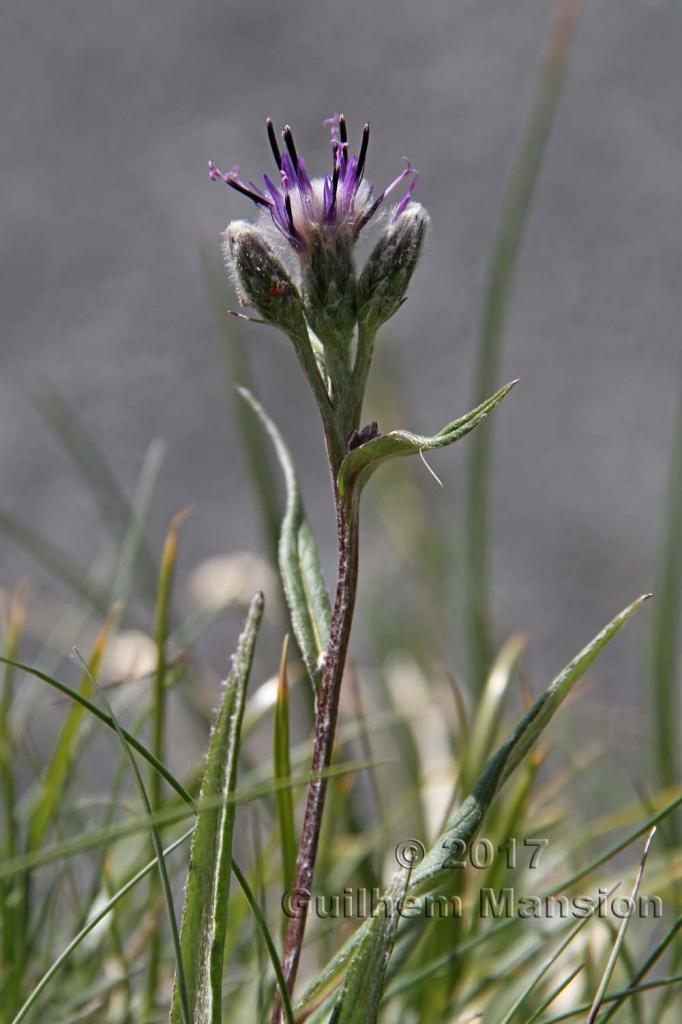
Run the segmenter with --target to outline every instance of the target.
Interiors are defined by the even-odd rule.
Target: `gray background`
[[[0,474],[3,505],[88,563],[102,538],[91,501],[27,400],[34,388],[50,383],[76,407],[130,490],[148,442],[160,435],[170,447],[151,519],[156,546],[171,514],[190,502],[199,508],[186,530],[182,564],[189,568],[208,554],[261,544],[242,461],[234,445],[220,352],[202,277],[198,240],[202,231],[214,240],[230,218],[252,215],[251,204],[206,177],[209,156],[254,178],[270,166],[263,118],[292,123],[309,168],[324,168],[329,150],[321,119],[343,109],[356,136],[365,117],[374,124],[368,174],[379,185],[391,179],[407,154],[423,175],[417,196],[432,212],[433,231],[409,300],[392,327],[390,341],[409,381],[413,427],[434,430],[467,407],[486,265],[508,172],[529,110],[554,7],[548,0],[441,0],[420,4],[370,0],[361,4],[306,0],[292,5],[219,3],[214,0],[8,1],[0,16],[0,94],[2,98]],[[498,415],[494,577],[500,636],[518,627],[532,634],[537,673],[553,670],[611,614],[652,583],[679,377],[682,159],[679,98],[682,94],[682,6],[672,0],[602,0],[585,5],[567,85],[533,205],[513,302],[503,378],[522,377],[522,384]],[[245,328],[261,396],[285,430],[298,458],[308,502],[328,563],[333,549],[328,490],[312,409],[288,347],[270,331]],[[647,705],[643,622],[604,663],[608,691],[633,707]],[[431,497],[441,516],[461,516],[462,451],[441,455],[434,464],[448,486]],[[0,585],[26,573],[40,580],[29,559],[1,540]],[[617,742],[623,735],[622,719],[602,715],[600,730]],[[463,653],[450,649],[454,666],[463,667]]]

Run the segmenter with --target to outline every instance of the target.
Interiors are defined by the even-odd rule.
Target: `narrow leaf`
[[[263,610],[263,597],[259,594],[254,597],[226,685],[223,700],[211,737],[199,803],[199,813],[193,839],[188,879],[183,912],[180,943],[193,1024],[221,1024],[221,1015],[223,962],[231,868],[231,858],[235,813],[235,805],[229,798],[236,788],[238,754],[246,691],[259,627]],[[181,992],[175,979],[170,1019],[173,1024],[181,1020]],[[222,801],[210,809],[202,807],[202,801],[217,797]]]
[[[105,615],[109,609],[110,599],[106,590],[90,578],[88,571],[78,564],[40,533],[21,520],[0,509],[0,531],[33,557],[37,563],[56,579],[65,584],[82,600],[100,614]]]
[[[278,429],[260,404],[246,388],[237,388],[238,392],[258,416],[272,441],[285,477],[287,496],[285,513],[282,521],[279,548],[279,565],[293,629],[309,675],[316,691],[319,684],[322,658],[327,648],[331,618],[331,605],[315,542],[305,515],[300,487],[291,456]]]
[[[658,596],[652,639],[653,710],[654,714],[656,770],[660,786],[674,785],[679,778],[680,716],[678,690],[680,610],[682,606],[682,500],[682,380],[681,376],[678,415],[678,420],[674,433],[663,536],[657,592]],[[678,839],[679,820],[674,816],[664,834]]]
[[[440,837],[412,872],[408,892],[423,891],[437,883],[439,877],[452,866],[452,849],[460,856],[463,842],[468,846],[478,830],[488,809],[500,788],[526,755],[555,712],[574,686],[601,651],[629,620],[635,612],[650,595],[644,595],[635,601],[609,623],[564,669],[526,714],[508,739],[491,758],[469,797],[465,800],[448,824]],[[345,966],[350,963],[360,945],[370,941],[369,935],[382,925],[373,917],[361,925],[306,991],[296,1010],[302,1014],[333,988]],[[448,963],[449,957],[441,962]]]
[[[131,766],[136,786],[148,820],[154,853],[156,857],[163,895],[169,922],[176,962],[176,972],[181,998],[181,1019],[184,1024],[192,1024],[189,1007],[177,922],[174,907],[172,890],[166,866],[160,836],[153,819],[153,812],[140,770],[132,750],[103,690],[88,667],[75,649],[74,650],[99,697],[109,715],[121,746]]]
[[[110,728],[115,728],[112,716],[103,711],[80,693],[67,686],[48,674],[25,663],[10,658],[0,657],[0,662],[22,671],[47,684],[85,708],[92,715]],[[131,733],[121,727],[121,731],[127,743],[161,774],[168,784],[176,791],[183,801],[193,807],[194,802],[191,796],[185,788],[175,777],[166,766],[156,759],[149,749]]]
[[[82,705],[76,704],[70,708],[58,737],[54,752],[45,772],[43,782],[31,820],[28,839],[28,850],[35,850],[40,847],[49,828],[63,802],[75,754],[79,730],[86,710]],[[81,680],[80,695],[85,698],[90,697],[94,690],[89,674],[98,675],[111,633],[119,617],[120,607],[115,607],[109,615],[96,640],[90,660]]]
[[[597,912],[602,910],[605,900],[611,896],[620,883],[617,883],[605,897],[601,897],[592,907],[589,914],[581,920],[572,928],[556,949],[540,966],[538,970],[530,979],[505,1014],[500,1024],[510,1024],[517,1012],[528,997],[569,946]]]
[[[587,1018],[586,1024],[595,1024],[596,1020],[605,997],[607,988],[613,973],[625,936],[626,931],[633,914],[635,903],[641,882],[651,843],[656,831],[655,826],[650,832],[646,842],[636,878],[630,898],[630,910],[621,923],[617,936]]]
[[[382,997],[385,974],[392,949],[408,880],[407,872],[402,872],[395,877],[384,896],[386,913],[379,911],[367,933],[359,945],[349,963],[339,997],[330,1019],[330,1024],[374,1024],[377,1018]]]
[[[523,759],[570,691],[601,651],[620,630],[650,595],[644,595],[634,602],[611,621],[564,669],[526,714],[508,739],[491,758],[470,794],[452,818],[440,838],[416,868],[413,877],[414,886],[432,879],[451,866],[451,850],[457,849],[462,841],[468,845],[476,833],[487,810],[500,788]]]
[[[156,857],[142,868],[101,907],[91,916],[83,927],[74,937],[32,989],[25,1002],[12,1020],[11,1024],[18,1024],[25,1019],[29,1011],[52,979],[86,938],[127,894],[144,878],[157,867],[158,861]],[[193,832],[193,828],[188,830],[166,848],[163,852],[164,857],[169,855],[189,838]]]
[[[338,480],[339,494],[344,497],[353,488],[361,489],[380,464],[389,459],[417,454],[451,445],[475,429],[504,398],[517,382],[512,381],[463,417],[446,425],[443,429],[433,436],[423,436],[404,430],[397,430],[382,434],[351,451],[344,459],[339,470]]]
[[[155,605],[155,621],[154,632],[156,648],[156,662],[152,698],[152,751],[157,761],[163,762],[165,757],[165,745],[167,706],[168,633],[173,585],[177,560],[180,528],[191,513],[191,509],[184,509],[173,518],[166,537],[161,562]],[[157,929],[152,936],[149,947],[147,985],[147,1001],[152,1008],[156,1003],[162,948],[162,936]],[[162,779],[158,772],[152,771],[149,778],[149,788],[152,813],[158,813],[162,804]],[[150,900],[154,902],[157,886],[157,876],[153,875],[150,880]]]
[[[277,780],[286,782],[291,780],[289,728],[289,694],[287,672],[288,634],[284,639],[279,672],[279,679],[274,728],[274,775]],[[288,785],[276,792],[276,803],[280,837],[281,854],[283,873],[283,887],[286,892],[294,887],[296,868],[297,847],[292,789]]]

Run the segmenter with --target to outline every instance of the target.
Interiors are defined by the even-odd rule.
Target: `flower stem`
[[[357,499],[345,504],[335,491],[339,552],[337,586],[329,639],[317,702],[314,744],[311,771],[313,775],[309,786],[296,868],[294,895],[306,899],[312,885],[326,795],[326,779],[319,776],[331,763],[340,692],[352,623],[357,588],[359,520]],[[300,916],[290,917],[286,934],[282,965],[288,991],[292,992],[296,978],[304,936],[307,914],[303,911]],[[276,1001],[272,1018],[273,1024],[279,1024],[282,1015],[279,996]]]

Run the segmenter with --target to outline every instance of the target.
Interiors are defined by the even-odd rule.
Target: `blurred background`
[[[242,551],[267,554],[231,405],[232,369],[206,283],[202,245],[215,252],[227,221],[254,214],[249,202],[206,176],[209,156],[255,180],[270,167],[264,117],[291,124],[309,169],[320,172],[330,162],[324,118],[343,110],[355,141],[366,118],[373,124],[367,175],[381,188],[409,157],[422,175],[417,196],[432,214],[433,227],[406,305],[383,332],[367,418],[380,412],[382,429],[405,425],[429,434],[468,409],[487,267],[509,175],[531,108],[555,6],[547,0],[433,0],[426,4],[301,2],[291,5],[220,3],[214,0],[89,3],[79,0],[9,2],[0,13],[0,87],[3,95],[1,233],[0,507],[87,567],[101,551],[102,530],[94,502],[35,407],[35,398],[54,390],[70,405],[130,494],[150,441],[162,437],[169,445],[150,514],[148,537],[158,553],[170,517],[190,503],[197,509],[183,530],[181,576],[214,555]],[[665,0],[603,0],[585,5],[521,250],[499,382],[518,376],[522,383],[494,416],[493,568],[496,639],[518,630],[532,637],[528,662],[536,689],[618,609],[655,584],[680,378],[681,166],[682,6]],[[429,580],[409,529],[395,527],[402,515],[437,529],[447,548],[448,584],[433,599],[439,647],[433,655],[466,683],[461,577],[466,442],[430,460],[445,485],[441,491],[420,464],[399,463],[373,484],[365,527],[356,652],[372,662],[372,623],[386,619],[406,639],[413,614],[429,615]],[[335,541],[329,489],[316,415],[291,351],[273,330],[230,321],[250,362],[254,388],[287,437],[300,469],[308,510],[332,578]],[[648,709],[645,621],[624,636],[599,666],[605,683],[582,707],[608,746],[623,753],[642,738],[633,713]],[[0,587],[28,576],[32,592],[49,597],[55,583],[7,532],[0,535]],[[219,302],[226,310],[236,303],[226,279]],[[233,639],[222,631],[215,650],[228,652]]]

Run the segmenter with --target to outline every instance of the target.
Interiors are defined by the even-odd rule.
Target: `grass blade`
[[[145,456],[133,497],[130,515],[122,541],[120,554],[112,589],[112,596],[114,600],[128,601],[131,592],[139,557],[144,547],[145,528],[147,517],[167,447],[161,440],[151,442]],[[146,557],[151,562],[151,555]]]
[[[402,907],[409,880],[409,870],[398,873],[382,898],[386,901],[386,913],[378,914],[349,962],[342,988],[330,1020],[330,1024],[375,1024],[381,1002],[386,969],[391,953]]]
[[[469,796],[455,814],[441,836],[416,868],[413,877],[413,885],[431,882],[450,866],[450,850],[458,847],[461,840],[468,845],[482,822],[486,812],[500,788],[526,755],[570,691],[603,649],[629,620],[650,595],[644,595],[621,612],[571,661],[528,711],[509,738],[491,758]]]
[[[611,1005],[599,1024],[604,1024],[614,1016],[635,988],[655,965],[660,958],[676,937],[682,928],[682,915],[681,913],[666,934],[660,941],[637,972],[629,989],[624,992],[618,1000]]]
[[[504,644],[489,673],[477,707],[474,712],[467,752],[467,758],[462,772],[461,787],[466,793],[484,766],[497,737],[507,692],[515,671],[517,663],[526,645],[527,640],[524,636],[518,635],[512,637]]]
[[[603,1001],[606,1005],[631,996],[631,995],[664,988],[668,988],[682,984],[682,975],[676,975],[641,984],[636,987],[616,992],[609,996],[605,996]],[[556,1024],[580,1015],[591,1008],[589,1004],[585,1004],[545,1020],[542,1024]]]
[[[505,1014],[500,1024],[509,1024],[512,1020],[527,998],[546,974],[554,965],[580,932],[589,922],[595,913],[601,910],[606,899],[610,897],[618,886],[616,884],[607,895],[595,902],[589,914],[575,925],[553,953],[543,963]]]
[[[58,439],[91,492],[103,523],[114,540],[118,543],[124,535],[132,516],[132,511],[128,498],[118,482],[103,453],[67,402],[55,390],[50,390],[34,398],[35,406],[50,430]],[[154,560],[141,534],[139,557],[136,567],[148,598],[153,601],[155,596],[156,572]]]
[[[286,983],[276,948],[261,909],[246,879],[237,862],[232,860],[232,870],[239,883],[253,913],[264,940],[275,973],[283,1010],[287,1024],[295,1024],[294,1016]]]
[[[630,897],[631,905],[630,910],[621,923],[617,936],[587,1018],[586,1024],[594,1024],[598,1015],[624,941],[626,931],[633,914],[636,898],[638,893],[650,847],[656,831],[655,826],[650,832],[646,842],[633,889]]]
[[[0,918],[1,930],[0,949],[1,961],[4,966],[3,977],[4,998],[9,1008],[18,1005],[23,961],[26,954],[25,934],[26,880],[20,879],[0,882]],[[20,840],[20,826],[17,803],[18,790],[15,769],[16,742],[13,732],[12,709],[14,694],[14,668],[10,665],[5,665],[0,696],[0,783],[2,790],[4,837],[2,851],[4,859],[11,859],[18,853]],[[25,589],[20,586],[11,597],[3,648],[8,658],[15,658],[18,653],[25,622]]]
[[[539,81],[534,105],[517,160],[506,191],[496,240],[487,276],[474,382],[474,402],[481,402],[493,389],[498,378],[506,320],[520,249],[528,219],[531,200],[549,138],[558,102],[566,75],[569,57],[582,0],[560,0]],[[469,453],[466,516],[466,541],[468,606],[472,672],[477,692],[482,688],[491,658],[489,579],[489,502],[493,433],[490,429],[476,433]]]
[[[285,636],[282,649],[274,727],[274,775],[277,780],[287,781],[291,779],[289,724],[289,693],[287,671],[288,636]],[[276,802],[280,839],[283,881],[283,887],[286,892],[292,889],[295,882],[297,847],[292,788],[286,786],[276,793]],[[286,920],[282,926],[286,931]]]
[[[653,628],[653,658],[655,747],[657,760],[656,771],[661,786],[675,785],[679,778],[677,759],[680,743],[677,733],[679,722],[679,710],[677,706],[676,684],[678,673],[678,655],[680,608],[682,601],[682,497],[682,390],[681,386],[677,425],[674,437],[663,547],[660,561],[661,565],[657,605]]]
[[[34,558],[37,563],[56,579],[67,586],[77,596],[101,615],[106,615],[110,607],[110,598],[106,589],[93,581],[86,570],[58,548],[53,543],[22,521],[0,510],[0,528],[10,539]]]
[[[293,629],[314,689],[318,688],[321,672],[321,660],[327,648],[331,618],[331,604],[314,539],[305,515],[300,487],[291,456],[276,426],[250,392],[243,388],[237,388],[238,392],[258,416],[273,443],[285,477],[287,494],[286,508],[282,522],[279,546],[279,565]]]
[[[69,710],[59,735],[53,755],[44,774],[44,780],[31,819],[28,838],[28,851],[36,850],[41,846],[48,830],[62,805],[75,754],[79,731],[85,711],[83,704],[77,703]],[[86,670],[83,674],[79,692],[81,697],[87,699],[93,692],[94,688],[90,680],[92,676],[98,676],[110,637],[119,619],[120,607],[115,607],[110,613],[99,634]]]
[[[253,599],[245,627],[239,641],[219,714],[212,733],[201,791],[199,814],[192,843],[191,859],[183,912],[180,945],[187,978],[186,998],[192,1024],[220,1024],[222,1017],[222,979],[235,807],[229,799],[236,787],[238,753],[246,690],[250,673],[258,630],[263,612],[263,597],[259,594]],[[170,1021],[176,1024],[184,1013],[181,975],[177,974],[173,993]],[[221,802],[210,809],[202,808],[201,801],[216,796]]]
[[[532,1014],[525,1022],[525,1024],[533,1024],[542,1014],[575,979],[578,975],[585,967],[585,961],[577,965],[549,994]]]
[[[193,1024],[189,1011],[189,1004],[181,954],[179,934],[174,908],[172,890],[166,866],[161,840],[153,819],[153,812],[144,782],[131,747],[107,699],[106,695],[82,658],[78,656],[110,718],[122,748],[131,766],[136,786],[148,820],[169,922],[176,961],[176,975],[181,995],[182,1018],[183,1024]]]
[[[158,862],[156,857],[141,869],[102,906],[88,921],[51,965],[33,988],[28,998],[12,1020],[11,1024],[20,1024],[35,1004],[44,990],[70,957],[88,936],[126,895],[156,867]],[[193,826],[166,848],[163,852],[165,858],[191,837],[194,830]]]
[[[482,823],[488,808],[504,783],[526,755],[555,712],[577,682],[603,649],[636,612],[650,595],[644,595],[621,612],[570,662],[526,714],[508,739],[491,758],[471,793],[447,825],[443,833],[412,872],[408,892],[423,891],[434,886],[450,867],[451,850],[461,851],[461,842],[468,846]],[[308,988],[296,1008],[298,1012],[319,1001],[320,996],[331,990],[358,947],[377,926],[376,919],[371,919],[358,929]],[[439,969],[451,960],[452,954],[442,959],[435,969]],[[461,948],[453,956],[461,955]]]
[[[172,520],[165,542],[161,563],[156,602],[154,632],[156,647],[156,666],[154,677],[152,704],[152,752],[158,762],[162,763],[165,755],[166,707],[167,703],[166,680],[168,665],[167,647],[172,590],[176,567],[180,527],[186,520],[190,510],[183,510]],[[162,937],[158,929],[150,940],[147,985],[147,1006],[155,1007],[162,945]],[[152,814],[158,813],[162,804],[162,778],[158,772],[152,771],[149,781],[150,802]],[[152,876],[151,883],[150,900],[154,901],[157,885],[156,876]]]
[[[113,717],[102,710],[80,694],[51,676],[29,665],[13,659],[0,657],[0,662],[14,667],[49,685],[85,708],[93,715],[110,728],[115,729]],[[175,777],[166,766],[159,761],[146,746],[131,733],[120,727],[122,733],[128,745],[144,758],[165,780],[188,805],[194,806],[193,798],[180,782]]]

